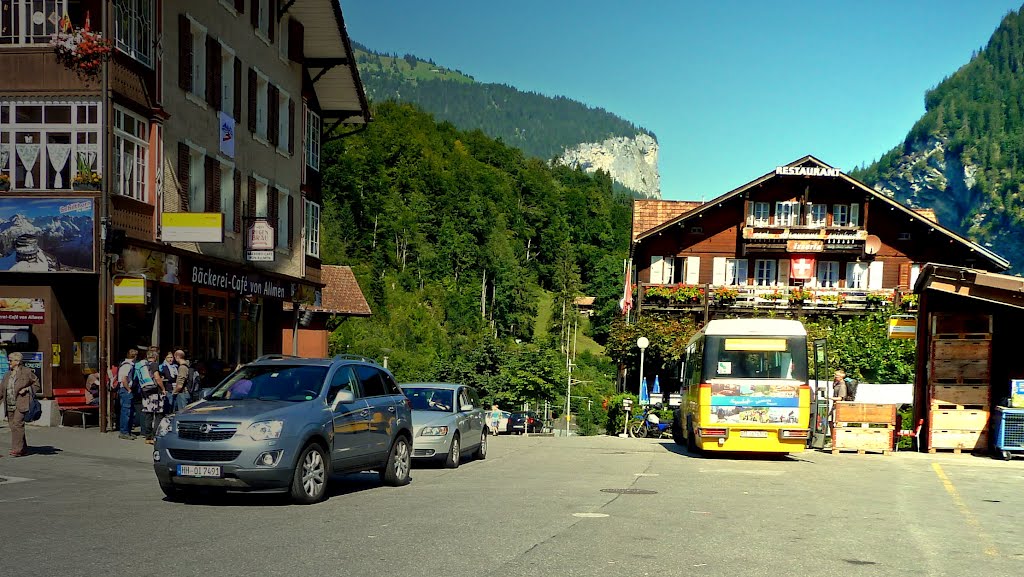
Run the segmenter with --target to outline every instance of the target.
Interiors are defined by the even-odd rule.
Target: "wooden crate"
[[[893,428],[864,428],[860,427],[848,428],[833,427],[832,432],[832,453],[836,454],[841,451],[848,450],[856,450],[859,454],[866,451],[881,452],[886,455],[893,449]]]
[[[929,388],[929,402],[932,410],[941,409],[988,409],[990,402],[990,389],[989,384],[983,385],[934,385]]]
[[[987,430],[953,430],[931,429],[928,434],[929,440],[928,445],[930,454],[939,450],[952,450],[956,453],[963,451],[986,451],[988,446]]]
[[[934,430],[960,430],[977,431],[988,430],[989,414],[988,410],[950,409],[952,410],[932,410],[929,419],[930,427]]]
[[[932,383],[974,383],[979,384],[990,381],[990,363],[989,359],[977,360],[949,359],[935,359],[932,363],[930,375]]]
[[[992,316],[987,314],[961,313],[932,313],[931,318],[931,328],[932,338],[946,338],[939,335],[947,335],[951,338],[990,338],[993,330],[992,325]],[[978,335],[971,337],[967,337],[963,335]],[[984,337],[985,333],[989,337]]]
[[[931,356],[933,360],[987,360],[991,358],[991,340],[938,339],[932,339],[932,345]]]
[[[885,423],[890,424],[896,422],[896,406],[892,404],[877,404],[837,401],[835,405],[835,412],[834,421],[841,423]]]

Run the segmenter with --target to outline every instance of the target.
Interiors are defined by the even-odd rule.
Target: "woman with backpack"
[[[165,399],[165,390],[162,377],[159,371],[159,350],[152,346],[147,352],[145,359],[136,364],[136,368],[141,396],[142,410],[141,431],[145,438],[145,444],[154,444],[154,438],[155,428],[162,415]]]
[[[25,413],[29,411],[30,396],[35,394],[35,389],[38,379],[33,371],[22,364],[23,356],[21,352],[12,352],[8,357],[10,368],[0,381],[0,406],[5,407],[8,420],[8,426],[11,432],[11,445],[10,456],[19,457],[27,454],[27,446],[25,432]]]

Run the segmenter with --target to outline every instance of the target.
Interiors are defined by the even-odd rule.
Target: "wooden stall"
[[[896,418],[896,406],[892,404],[876,404],[839,401],[835,405],[834,422],[832,428],[832,454],[837,454],[843,451],[855,451],[859,454],[870,452],[879,452],[888,456],[893,447]]]

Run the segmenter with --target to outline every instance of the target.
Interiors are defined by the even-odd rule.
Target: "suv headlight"
[[[420,432],[420,436],[443,436],[447,435],[448,431],[448,426],[431,426],[429,427],[424,427]]]
[[[247,432],[253,440],[258,441],[277,439],[280,437],[283,426],[283,421],[277,420],[252,423],[248,428]]]
[[[174,425],[175,421],[171,418],[165,418],[160,421],[156,433],[156,437],[162,437],[167,435],[174,431]]]

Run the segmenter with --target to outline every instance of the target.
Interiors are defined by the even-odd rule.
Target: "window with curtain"
[[[146,190],[148,146],[148,122],[143,118],[115,105],[113,112],[114,119],[113,142],[114,164],[114,192],[141,201],[146,201]]]
[[[149,67],[153,67],[154,25],[154,0],[114,0],[114,38],[117,49]]]

